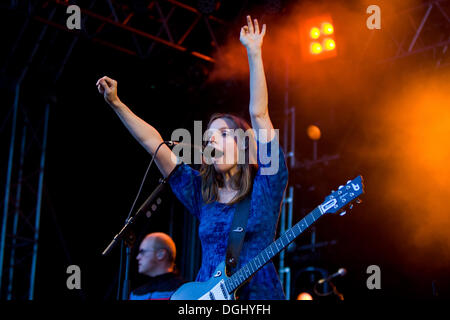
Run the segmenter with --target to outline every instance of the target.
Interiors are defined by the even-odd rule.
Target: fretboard
[[[265,249],[263,250],[255,257],[237,271],[224,282],[230,294],[235,290],[268,262],[276,255],[288,246],[296,238],[319,218],[322,216],[321,210],[317,207],[296,224],[285,232],[276,240]]]

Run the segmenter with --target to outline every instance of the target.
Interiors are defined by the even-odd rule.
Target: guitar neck
[[[319,207],[317,207],[296,224],[284,233],[276,240],[266,248],[263,250],[255,257],[237,271],[225,281],[225,285],[230,293],[235,290],[268,262],[276,255],[284,249],[304,231],[318,219],[323,215]]]

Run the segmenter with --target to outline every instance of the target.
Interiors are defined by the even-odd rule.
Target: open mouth
[[[224,153],[223,150],[221,150],[215,147],[209,145],[204,148],[203,154],[205,158],[210,159],[213,161],[223,157]]]

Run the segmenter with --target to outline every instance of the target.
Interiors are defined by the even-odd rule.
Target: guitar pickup
[[[223,280],[220,284],[220,286],[222,293],[226,300],[229,300],[229,296],[227,291],[224,285]]]

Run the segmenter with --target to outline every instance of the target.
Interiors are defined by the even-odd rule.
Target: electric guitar
[[[359,176],[352,180],[349,180],[345,186],[340,186],[337,191],[332,191],[332,193],[326,197],[324,202],[318,206],[300,221],[284,233],[276,240],[232,275],[229,278],[226,273],[226,264],[223,262],[217,266],[213,276],[205,282],[190,282],[183,285],[174,292],[170,299],[173,300],[235,300],[235,294],[238,288],[242,286],[252,276],[275,256],[284,249],[304,231],[323,215],[329,213],[341,212],[341,215],[345,214],[344,208],[348,206],[352,209],[354,200],[357,203],[362,202],[357,198],[364,193],[363,178]]]

